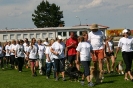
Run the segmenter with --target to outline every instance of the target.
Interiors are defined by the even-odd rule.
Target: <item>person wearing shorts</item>
[[[93,53],[91,44],[90,43],[86,41],[85,36],[81,36],[80,38],[80,42],[77,47],[76,49],[77,51],[77,60],[78,62],[80,56],[80,60],[84,70],[84,77],[86,77],[88,84],[88,86],[93,86],[95,85],[91,82],[90,77],[90,64],[91,60],[90,55],[91,51]],[[82,81],[84,81],[83,79]]]
[[[88,38],[92,46],[94,54],[93,52],[92,56],[92,60],[94,64],[95,69],[98,70],[98,63],[99,65],[99,69],[102,76],[103,72],[103,66],[104,52],[104,46],[103,41],[104,43],[105,36],[103,32],[99,30],[98,25],[99,24],[93,24],[90,26],[91,32],[89,32],[88,37]]]
[[[30,65],[33,78],[35,76],[37,76],[36,69],[37,71],[37,62],[36,64],[37,59],[37,55],[38,49],[36,45],[35,46],[36,40],[37,39],[33,38],[31,39],[31,43],[29,47],[28,54],[30,63],[31,67]]]
[[[62,36],[58,35],[57,40],[57,41],[53,43],[50,50],[53,54],[54,61],[55,65],[56,79],[55,81],[58,81],[59,79],[59,74],[61,71],[62,76],[62,80],[65,81],[66,80],[65,77],[65,51],[64,53],[65,49],[65,45],[62,41]]]
[[[110,73],[114,72],[115,61],[114,52],[114,44],[112,40],[114,38],[110,36],[107,36],[105,44],[105,53],[106,57],[107,61],[106,59],[107,63],[107,67],[108,73],[112,72]],[[110,66],[110,58],[112,62],[111,67]]]
[[[70,66],[74,66],[74,62],[75,63],[78,70],[79,70],[79,66],[77,65],[79,65],[76,60],[76,55],[77,51],[76,50],[78,43],[77,37],[76,39],[75,36],[74,32],[70,32],[70,37],[71,38],[67,39],[66,44],[66,50],[68,58],[68,60],[70,64]]]

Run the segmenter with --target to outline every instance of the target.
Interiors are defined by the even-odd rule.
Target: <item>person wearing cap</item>
[[[65,49],[65,45],[62,41],[62,36],[58,35],[57,40],[57,41],[53,43],[50,50],[53,54],[54,61],[55,65],[56,79],[55,81],[58,81],[59,79],[59,75],[60,71],[62,75],[62,80],[65,81],[65,54],[64,53]]]
[[[75,36],[74,32],[70,32],[70,37],[71,38],[67,39],[66,44],[66,48],[67,52],[68,60],[70,64],[70,67],[75,65],[73,64],[75,61],[77,69],[79,70],[79,64],[77,63],[76,56],[77,51],[76,50],[78,43],[77,37],[76,39]]]
[[[92,46],[94,54],[93,52],[92,56],[92,60],[94,64],[95,69],[98,70],[97,66],[98,67],[97,65],[99,64],[99,67],[101,78],[103,74],[103,66],[104,52],[104,44],[103,43],[105,39],[105,36],[103,32],[99,30],[98,25],[99,24],[93,24],[90,26],[91,32],[89,32],[88,36],[88,40],[89,40]]]
[[[133,77],[131,73],[132,60],[133,56],[133,50],[132,46],[133,44],[133,40],[130,36],[130,34],[128,30],[126,29],[125,29],[121,32],[123,33],[123,37],[121,38],[120,39],[118,43],[118,46],[116,50],[115,57],[117,57],[117,55],[120,49],[121,49],[123,59],[126,66],[125,71],[125,75],[124,79],[126,80],[130,80],[128,78],[129,75],[131,81],[133,81]]]

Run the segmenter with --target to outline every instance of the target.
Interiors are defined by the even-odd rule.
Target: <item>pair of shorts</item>
[[[61,72],[65,71],[65,59],[63,58],[61,59],[54,59],[55,68],[55,72]]]
[[[94,54],[92,54],[92,61],[96,61],[104,59],[104,50],[102,49],[98,50],[93,50]]]
[[[71,65],[76,59],[76,55],[68,55],[68,60]]]
[[[30,62],[34,62],[38,60],[37,59],[29,59]]]
[[[114,56],[114,52],[109,52],[111,53],[107,52],[106,51],[106,56],[111,57],[109,56]]]

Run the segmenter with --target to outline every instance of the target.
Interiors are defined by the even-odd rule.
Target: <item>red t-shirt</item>
[[[77,51],[76,52],[76,48],[78,44],[78,40],[76,39],[68,38],[70,39],[67,39],[66,43],[66,47],[72,45],[70,44],[75,44],[73,46],[69,47],[67,51],[68,53],[68,55],[76,55]]]

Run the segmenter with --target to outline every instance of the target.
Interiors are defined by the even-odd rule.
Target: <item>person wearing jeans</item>
[[[51,72],[52,67],[53,67],[53,71],[54,79],[56,77],[55,74],[55,65],[53,57],[53,53],[50,51],[51,47],[51,46],[54,42],[53,38],[52,40],[51,38],[49,46],[46,47],[46,53],[45,51],[46,57],[46,73],[47,79],[49,79]]]

